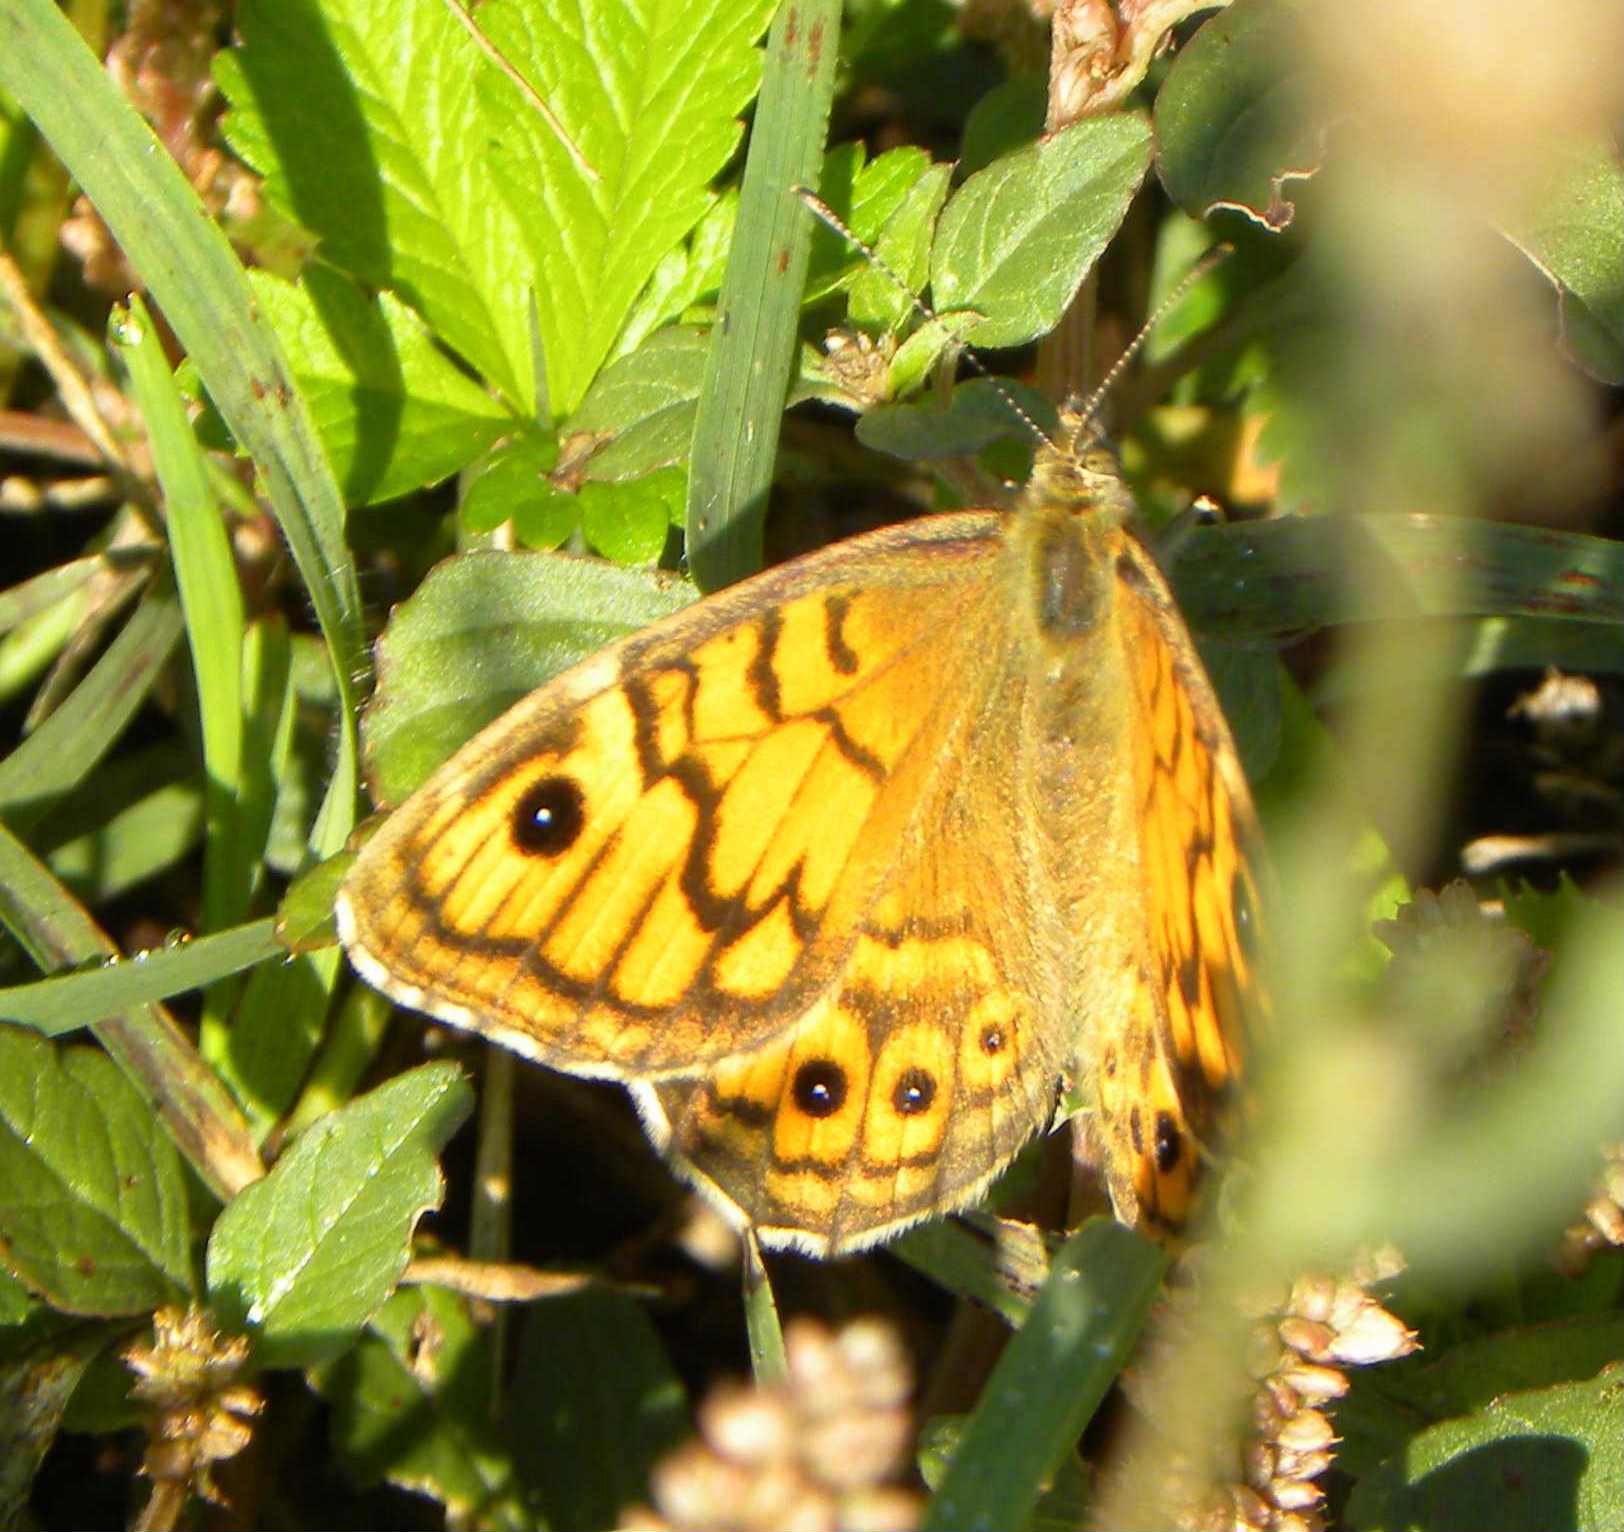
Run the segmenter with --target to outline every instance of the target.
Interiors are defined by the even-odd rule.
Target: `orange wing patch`
[[[1116,1056],[1100,1080],[1101,1113],[1113,1160],[1119,1167],[1112,1193],[1123,1215],[1123,1198],[1153,1226],[1176,1228],[1189,1218],[1199,1162],[1207,1154],[1223,1098],[1242,1070],[1251,1015],[1260,1003],[1249,947],[1257,889],[1246,857],[1256,835],[1250,797],[1229,730],[1168,590],[1147,554],[1125,537],[1118,563],[1117,602],[1129,672],[1136,689],[1134,775],[1141,840],[1141,872],[1150,965],[1138,998],[1141,1012],[1128,1031],[1145,1042],[1133,1057]]]
[[[533,695],[475,740],[369,842],[353,876],[346,940],[362,965],[396,997],[551,1064],[614,1077],[682,1072],[751,1047],[794,1021],[835,980],[906,830],[975,698],[917,684],[921,668],[947,662],[974,637],[964,611],[987,596],[986,571],[996,547],[980,518],[966,518],[946,557],[964,578],[895,588],[869,571],[863,588],[829,581],[773,604],[730,592],[714,600],[714,621],[700,628],[690,610],[632,637]]]
[[[1030,1024],[1030,1002],[998,972],[988,948],[965,936],[911,937],[895,943],[864,934],[838,991],[818,1003],[791,1034],[691,1080],[669,1080],[636,1089],[639,1103],[657,1141],[693,1176],[712,1187],[767,1239],[827,1255],[873,1243],[920,1219],[973,1202],[1050,1113],[1058,1073]]]

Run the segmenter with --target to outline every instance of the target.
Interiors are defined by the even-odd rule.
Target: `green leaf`
[[[857,326],[894,330],[902,329],[917,312],[912,299],[922,290],[929,277],[930,250],[938,216],[946,200],[951,178],[951,167],[931,164],[914,179],[896,208],[889,215],[873,245],[882,267],[864,267],[853,280],[847,297],[850,321]]]
[[[965,121],[958,164],[959,174],[966,177],[1038,139],[1044,131],[1047,111],[1047,80],[1036,74],[1023,74],[1008,78],[976,101]]]
[[[684,1390],[643,1307],[627,1296],[598,1287],[531,1304],[527,1309],[507,1412],[507,1427],[516,1460],[553,1528],[614,1527],[627,1506],[646,1497],[649,1469],[689,1432]]]
[[[996,441],[1012,439],[1036,446],[1032,428],[1012,409],[1011,400],[1031,418],[1042,432],[1054,433],[1058,417],[1052,402],[1038,390],[1006,380],[972,379],[955,388],[945,403],[931,400],[919,403],[882,405],[866,411],[857,422],[857,438],[867,447],[910,460],[947,459],[975,454]]]
[[[385,807],[399,802],[460,745],[521,697],[610,642],[690,602],[693,587],[673,577],[560,554],[476,552],[441,563],[396,614],[379,645],[379,686],[365,719],[367,762],[375,802]]]
[[[766,1388],[783,1385],[788,1377],[787,1353],[775,1291],[759,1243],[752,1232],[747,1232],[744,1238],[744,1304],[746,1331],[753,1375],[758,1386]]]
[[[554,487],[548,477],[559,456],[556,442],[530,431],[499,448],[483,462],[467,484],[461,507],[463,523],[473,532],[491,532],[511,519],[528,547],[555,547],[571,535],[579,524],[581,508],[575,496]]]
[[[663,258],[628,319],[615,350],[616,359],[637,349],[663,326],[712,317],[695,313],[709,297],[713,305],[723,279],[738,208],[737,188],[728,188],[714,198],[688,240]]]
[[[1236,0],[1230,8],[1206,21],[1178,54],[1157,96],[1155,110],[1159,174],[1168,193],[1188,214],[1201,219],[1213,208],[1231,208],[1273,229],[1289,223],[1294,209],[1282,199],[1285,179],[1309,177],[1319,167],[1324,117],[1311,55],[1294,0]]]
[[[532,267],[513,257],[525,244],[518,220],[501,197],[490,194],[489,142],[503,131],[478,83],[492,67],[440,0],[407,0],[384,6],[350,4],[343,0],[248,0],[235,13],[241,44],[216,60],[216,75],[231,108],[223,126],[232,145],[266,177],[266,195],[320,240],[323,259],[370,287],[392,291],[524,414],[534,411],[528,318],[538,279]]]
[[[153,589],[148,594],[86,676],[48,719],[0,761],[0,802],[14,825],[37,818],[46,806],[72,792],[108,753],[146,698],[182,631],[182,616],[174,593]]]
[[[62,1049],[19,1028],[0,1026],[0,1259],[59,1310],[94,1315],[135,1314],[184,1299],[193,1289],[188,1203],[179,1158],[149,1105],[103,1053],[90,1047]]]
[[[887,1250],[954,1295],[993,1310],[1017,1329],[1030,1315],[1032,1299],[1049,1272],[1051,1252],[1042,1232],[1030,1225],[995,1219],[996,1236],[989,1236],[981,1219],[936,1219],[908,1231]]]
[[[342,966],[337,949],[299,954],[282,953],[280,961],[264,961],[254,968],[234,1009],[221,1059],[211,1058],[242,1107],[256,1138],[262,1140],[285,1114],[295,1098],[321,1038],[332,992]]]
[[[440,1063],[410,1071],[317,1122],[296,1140],[266,1177],[243,1190],[224,1209],[211,1234],[207,1256],[208,1297],[226,1326],[254,1336],[258,1356],[265,1366],[301,1366],[317,1362],[353,1344],[356,1334],[388,1296],[409,1259],[412,1233],[422,1214],[440,1206],[444,1183],[434,1156],[472,1109],[472,1092],[456,1067]]]
[[[580,408],[566,425],[569,433],[586,433],[607,438],[584,465],[583,472],[590,479],[613,480],[635,476],[688,459],[709,346],[709,336],[688,327],[674,327],[656,333],[636,351],[615,361],[598,376]]]
[[[115,897],[182,860],[198,846],[203,832],[203,792],[196,773],[195,757],[177,742],[167,741],[154,746],[123,750],[91,776],[89,788],[64,800],[41,824],[32,839],[44,850],[50,870],[86,902],[94,903]]]
[[[1019,346],[1048,332],[1058,323],[1082,281],[1120,225],[1150,163],[1150,126],[1139,116],[1120,114],[1083,120],[980,171],[961,186],[941,213],[932,260],[932,287],[936,306],[945,313],[968,308],[983,316],[968,336],[977,347]]]
[[[1398,1454],[1356,1484],[1347,1506],[1348,1526],[1396,1532],[1449,1532],[1465,1526],[1485,1532],[1548,1532],[1556,1527],[1579,1532],[1606,1532],[1617,1527],[1619,1507],[1624,1504],[1624,1364],[1614,1363],[1590,1380],[1504,1395],[1469,1414],[1423,1430]]]
[[[385,501],[441,481],[463,468],[518,422],[437,347],[421,319],[388,291],[369,298],[352,281],[332,268],[312,263],[296,286],[258,270],[250,274],[261,309],[277,330],[349,506],[363,506]]]
[[[740,115],[756,93],[762,57],[755,43],[773,11],[772,0],[694,0],[683,5],[647,7],[620,0],[594,0],[575,9],[493,0],[479,9],[479,25],[544,99],[563,131],[556,133],[508,80],[489,68],[480,71],[486,120],[493,124],[491,174],[514,213],[535,283],[537,316],[554,414],[570,414],[608,356],[636,300],[662,259],[686,237],[709,208],[709,184],[733,154],[741,135]],[[566,137],[597,175],[585,174],[562,139]]]
[[[1408,1369],[1401,1387],[1402,1397],[1436,1421],[1485,1407],[1502,1395],[1593,1378],[1608,1363],[1624,1360],[1624,1318],[1615,1312],[1540,1325],[1515,1327],[1457,1343],[1435,1361]]]
[[[611,484],[589,482],[579,491],[583,532],[589,544],[598,552],[620,564],[653,563],[665,549],[668,534],[674,520],[680,519],[688,477],[680,469],[666,468],[637,479]]]
[[[961,1438],[953,1462],[931,1502],[923,1525],[928,1529],[1006,1529],[1024,1527],[1049,1480],[1069,1452],[1125,1362],[1157,1292],[1167,1256],[1139,1236],[1106,1218],[1086,1223],[1055,1255],[1051,1274],[1034,1301],[1029,1317],[1004,1351]]]
[[[314,1385],[331,1406],[333,1442],[349,1473],[363,1486],[380,1480],[429,1496],[446,1508],[448,1522],[517,1531],[542,1524],[520,1481],[510,1451],[490,1417],[495,1378],[491,1355],[492,1329],[473,1322],[465,1299],[438,1287],[426,1286],[397,1290],[373,1317],[359,1344],[315,1373]],[[551,1379],[551,1367],[543,1364],[541,1377]]]
[[[1599,379],[1615,386],[1624,381],[1624,167],[1613,144],[1600,141],[1580,147],[1567,146],[1556,159],[1539,204],[1510,226],[1508,234],[1558,289],[1566,346],[1577,361]]]

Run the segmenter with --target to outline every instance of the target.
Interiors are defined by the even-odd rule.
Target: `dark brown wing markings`
[[[825,598],[823,604],[825,652],[831,666],[837,673],[847,675],[856,674],[860,667],[860,658],[847,642],[844,631],[844,625],[851,606],[851,598],[843,594],[832,594]]]

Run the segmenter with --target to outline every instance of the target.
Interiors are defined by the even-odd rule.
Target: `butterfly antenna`
[[[1210,250],[1177,282],[1172,290],[1156,307],[1098,384],[1086,397],[1076,413],[1080,430],[1093,420],[1102,403],[1128,366],[1142,349],[1155,327],[1195,284],[1231,254],[1234,247],[1221,243]]]
[[[822,199],[805,187],[795,187],[794,193],[815,217],[855,248],[905,296],[915,312],[924,322],[941,330],[973,369],[993,387],[1013,414],[1022,422],[1040,444],[1053,448],[1054,444],[1043,429],[975,355],[973,351],[967,350],[937,314],[912,289],[875,249],[857,235]]]

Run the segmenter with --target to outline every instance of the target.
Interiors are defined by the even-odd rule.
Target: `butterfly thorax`
[[[1110,622],[1114,593],[1114,572],[1124,524],[1135,507],[1121,476],[1114,453],[1096,430],[1076,417],[1063,417],[1060,437],[1041,446],[1008,537],[1021,566],[1020,580],[1030,595],[1030,607],[1039,643],[1062,669],[1066,667],[1065,653]]]

